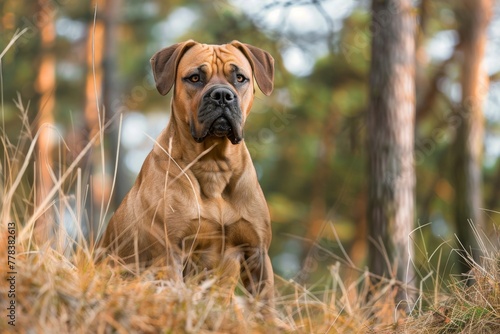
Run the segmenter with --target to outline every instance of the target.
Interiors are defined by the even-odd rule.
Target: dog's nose
[[[218,102],[219,104],[223,104],[231,102],[235,99],[235,96],[233,92],[229,89],[221,87],[214,89],[210,94],[210,99],[215,102]]]

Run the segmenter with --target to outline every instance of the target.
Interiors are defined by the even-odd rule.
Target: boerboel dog
[[[191,40],[162,49],[152,57],[151,63],[157,90],[164,96],[174,87],[170,120],[146,159],[134,185],[112,217],[101,241],[101,246],[123,262],[143,266],[166,265],[172,278],[181,280],[187,275],[203,273],[217,274],[221,284],[229,284],[232,290],[240,278],[248,291],[268,304],[272,302],[274,277],[268,250],[271,240],[271,228],[269,211],[247,148],[243,140],[243,127],[251,109],[254,96],[254,79],[263,94],[269,95],[273,91],[274,61],[270,54],[256,47],[236,41],[223,45],[206,45]]]

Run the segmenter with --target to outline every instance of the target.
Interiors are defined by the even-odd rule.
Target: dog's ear
[[[170,91],[175,81],[177,66],[179,61],[184,53],[191,47],[197,43],[192,40],[188,40],[188,41],[176,44],[163,49],[154,54],[150,61],[156,85],[157,88],[160,94],[165,95]]]
[[[274,80],[274,60],[272,56],[267,52],[261,49],[248,44],[242,43],[236,40],[229,43],[233,46],[240,50],[246,57],[249,61],[252,67],[256,81],[261,91],[266,95],[270,95],[273,90]]]

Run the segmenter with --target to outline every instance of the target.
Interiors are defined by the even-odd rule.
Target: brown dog
[[[254,94],[254,78],[263,93],[269,95],[273,90],[274,60],[268,53],[260,49],[237,41],[224,45],[212,45],[200,44],[191,40],[165,48],[154,55],[151,62],[158,91],[165,96],[174,85],[170,122],[158,138],[155,146],[146,159],[134,185],[112,217],[100,245],[127,263],[135,263],[144,266],[166,264],[174,278],[179,279],[186,275],[207,271],[221,276],[221,283],[229,284],[232,290],[240,276],[248,292],[270,301],[273,293],[273,272],[268,252],[271,240],[271,229],[269,212],[248,151],[243,140],[243,126],[252,106]]]

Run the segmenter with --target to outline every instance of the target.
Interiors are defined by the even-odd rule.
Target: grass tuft
[[[408,333],[500,333],[500,252],[497,247],[490,252],[483,247],[482,251],[484,255],[479,264],[468,254],[463,256],[473,267],[464,280],[463,276],[452,277],[448,285],[449,294],[442,291],[438,293],[448,296],[419,317],[409,317],[402,327],[403,332]]]

